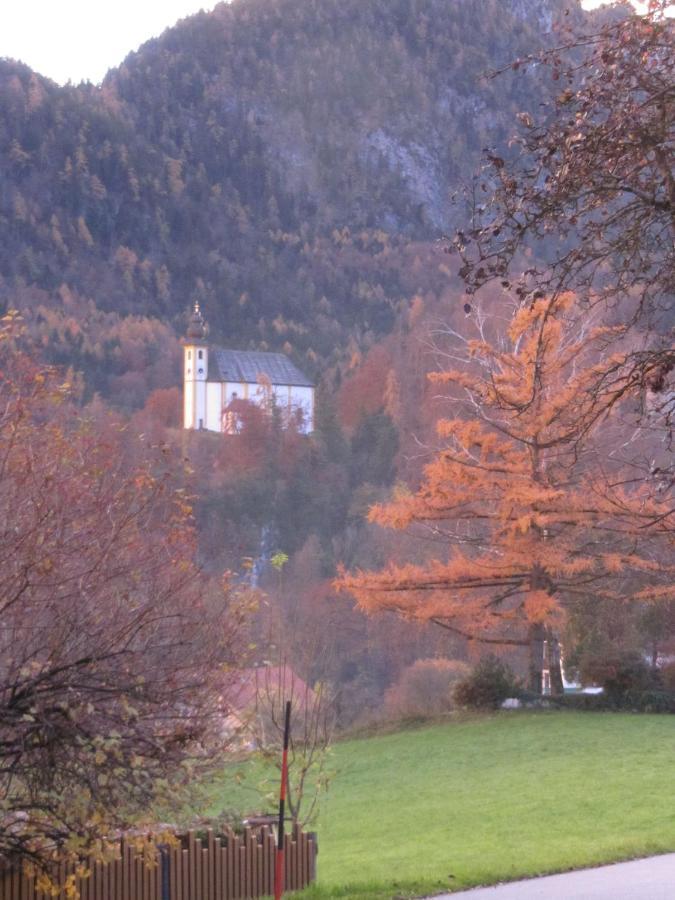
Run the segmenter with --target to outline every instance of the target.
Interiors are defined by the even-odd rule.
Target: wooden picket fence
[[[255,830],[248,828],[240,835],[230,831],[217,835],[209,830],[202,841],[194,832],[176,836],[177,841],[162,846],[155,862],[148,862],[132,843],[121,841],[119,857],[109,862],[94,862],[87,877],[75,879],[81,900],[247,900],[272,895],[274,891],[275,838],[271,830],[267,827]],[[292,891],[306,887],[315,879],[317,847],[315,835],[295,827],[285,842],[285,890]],[[19,870],[0,870],[0,900],[52,900],[53,896],[37,889],[34,879],[26,876]],[[62,865],[56,874],[59,884],[64,884],[68,876],[75,872],[75,866]],[[67,900],[64,890],[55,896],[60,900]]]

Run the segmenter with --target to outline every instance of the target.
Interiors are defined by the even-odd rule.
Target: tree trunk
[[[550,675],[551,696],[562,696],[564,692],[562,673],[560,645],[558,639],[551,630],[547,630],[548,667]]]
[[[544,642],[545,636],[542,624],[533,624],[529,626],[528,634],[529,646],[529,671],[527,688],[532,692],[538,694],[542,694],[542,672],[544,664]]]

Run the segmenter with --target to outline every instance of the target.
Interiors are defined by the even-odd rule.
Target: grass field
[[[332,768],[337,772],[330,793],[322,803],[319,825],[319,884],[301,895],[305,898],[347,897],[356,900],[416,896],[675,849],[675,718],[668,716],[558,712],[525,712],[471,718],[427,728],[338,743],[333,750]],[[233,788],[228,776],[210,791],[215,808],[248,803],[244,787]]]

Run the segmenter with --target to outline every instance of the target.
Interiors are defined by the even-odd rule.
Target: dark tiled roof
[[[313,382],[306,376],[283,354],[273,353],[229,350],[211,347],[209,354],[209,365],[208,380],[213,381],[248,383],[256,383],[261,375],[267,377],[274,385],[313,386]]]

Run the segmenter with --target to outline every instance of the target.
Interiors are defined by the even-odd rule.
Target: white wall
[[[244,399],[248,399],[248,385],[243,383],[231,383],[229,382],[224,384],[224,404],[225,406],[230,403],[236,394],[237,399],[241,400]]]
[[[184,382],[184,428],[194,428],[194,390],[192,382]]]
[[[308,433],[314,430],[314,388],[296,386],[291,388],[291,411],[301,410],[303,415],[302,432]]]
[[[203,383],[186,380],[184,395],[184,418],[185,428],[199,428],[199,419],[203,421],[203,427],[211,431],[223,432],[223,411],[234,398],[250,401],[264,407],[269,400],[269,389],[257,383],[225,383],[213,382]],[[308,433],[314,430],[314,388],[280,385],[272,387],[274,402],[286,421],[296,416],[298,409],[302,414],[301,432]]]
[[[205,382],[196,381],[195,384],[196,399],[195,406],[195,422],[194,427],[198,429],[206,427],[206,386]]]
[[[223,387],[220,383],[211,382],[207,383],[206,408],[206,428],[211,431],[220,432],[222,428]]]
[[[184,427],[195,429],[207,427],[206,375],[208,363],[208,348],[187,344],[184,348],[184,380],[183,384],[184,396]]]

